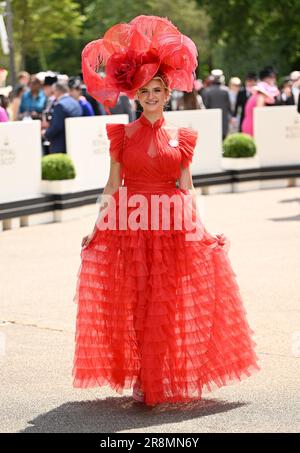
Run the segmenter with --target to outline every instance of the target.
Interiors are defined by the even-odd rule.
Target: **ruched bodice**
[[[197,138],[197,131],[187,128],[179,128],[167,125],[164,116],[152,123],[142,114],[138,120],[128,124],[107,124],[106,126],[108,137],[110,140],[110,154],[112,158],[121,164],[122,172],[122,178],[125,178],[125,182],[132,182],[141,183],[145,189],[150,189],[157,184],[173,181],[173,184],[180,176],[181,168],[186,168],[192,161],[195,146]]]

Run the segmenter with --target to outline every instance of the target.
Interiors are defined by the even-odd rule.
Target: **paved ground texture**
[[[219,194],[200,197],[203,203],[203,220],[208,230],[213,233],[223,232],[231,241],[229,256],[239,284],[251,327],[256,333],[257,350],[262,370],[250,378],[236,384],[222,388],[208,395],[200,402],[184,405],[163,405],[151,408],[133,402],[128,391],[120,395],[106,387],[91,390],[73,389],[71,374],[74,340],[76,307],[72,300],[76,273],[79,266],[81,238],[93,229],[96,216],[89,216],[76,220],[21,228],[0,233],[0,339],[1,343],[0,366],[1,383],[0,432],[89,432],[108,433],[119,432],[170,433],[239,432],[298,432],[300,428],[299,410],[300,362],[292,337],[295,332],[300,332],[300,188],[285,188],[234,194]]]

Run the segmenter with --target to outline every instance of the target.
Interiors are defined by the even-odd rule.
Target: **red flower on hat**
[[[140,64],[140,60],[139,56],[134,50],[129,50],[125,53],[116,53],[111,56],[108,61],[106,67],[107,81],[110,85],[123,90],[132,89],[132,84],[134,75],[136,71]]]
[[[156,52],[152,50],[143,53],[139,53],[130,49],[126,51],[113,54],[108,60],[106,65],[107,83],[112,87],[128,93],[134,92],[144,83],[145,77],[149,75],[149,73],[154,75],[157,71],[160,64],[160,60]]]

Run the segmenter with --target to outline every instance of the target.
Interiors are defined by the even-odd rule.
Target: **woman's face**
[[[38,93],[41,88],[41,86],[42,86],[40,81],[36,78],[32,78],[29,85],[30,88],[33,93]]]
[[[162,81],[153,79],[137,91],[137,97],[145,113],[162,113],[165,104],[169,97],[168,91],[165,88]]]
[[[70,91],[70,95],[77,100],[79,100],[81,96],[81,90],[76,88],[71,88]]]
[[[287,96],[291,96],[292,92],[292,87],[290,83],[286,83],[286,85],[285,83],[282,90]]]
[[[240,85],[239,84],[231,83],[229,87],[232,92],[237,93],[238,93],[240,89]]]

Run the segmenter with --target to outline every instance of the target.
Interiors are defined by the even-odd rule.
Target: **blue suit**
[[[77,101],[69,95],[64,95],[55,105],[53,111],[52,117],[49,128],[45,131],[45,137],[50,143],[49,153],[66,153],[65,128],[65,119],[71,117],[77,117],[82,116],[82,110],[80,105],[78,101]]]

